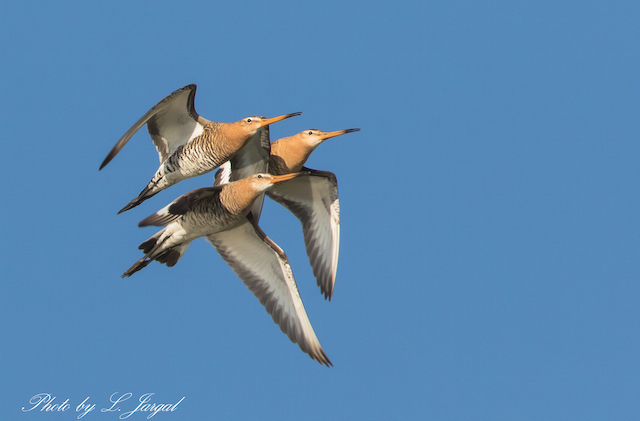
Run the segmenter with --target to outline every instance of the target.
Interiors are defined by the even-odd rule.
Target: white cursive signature
[[[176,410],[178,406],[186,397],[183,397],[175,403],[151,403],[152,398],[155,393],[147,393],[140,396],[138,405],[132,410],[125,412],[121,408],[123,402],[127,401],[134,395],[130,392],[124,393],[115,392],[110,397],[111,406],[107,408],[102,408],[100,412],[115,412],[120,413],[119,418],[126,419],[137,412],[144,413],[148,413],[146,418],[150,419],[155,416],[158,412],[172,412]],[[49,393],[40,393],[33,396],[29,401],[29,406],[22,407],[22,412],[29,412],[38,410],[44,412],[66,412],[71,406],[69,398],[62,402],[56,400],[57,397]],[[89,402],[90,397],[86,397],[81,403],[76,406],[77,419],[80,419],[95,409],[96,404]]]
[[[151,403],[151,398],[155,393],[145,393],[139,399],[139,405],[131,411],[122,413],[119,417],[121,419],[126,419],[137,412],[150,412],[146,419],[152,418],[159,412],[171,412],[175,411],[177,407],[186,397],[182,397],[177,403]],[[111,395],[110,400],[112,403],[111,407],[107,408],[102,408],[100,412],[112,412],[121,411],[121,409],[118,405],[132,397],[132,393],[128,392],[121,395],[116,392]]]

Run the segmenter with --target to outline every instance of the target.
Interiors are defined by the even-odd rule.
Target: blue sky
[[[132,394],[120,413],[134,409],[140,396],[153,392],[152,403],[180,403],[174,412],[157,414],[154,419],[461,420],[620,420],[640,417],[639,257],[640,65],[640,5],[630,1],[357,2],[352,0],[317,2],[6,2],[0,5],[0,84],[4,182],[0,186],[4,241],[0,249],[1,418],[16,420],[76,420],[75,407],[87,398],[97,408],[82,419],[118,420],[118,413],[102,413],[112,395]],[[140,192],[158,166],[157,153],[143,128],[102,172],[97,169],[115,142],[144,113],[167,94],[189,83],[197,83],[196,110],[210,120],[234,121],[249,115],[273,116],[303,110],[303,115],[272,126],[272,140],[314,127],[327,131],[358,127],[363,131],[326,141],[311,156],[308,167],[335,172],[339,180],[342,230],[338,275],[332,303],[322,298],[307,262],[298,221],[277,204],[267,201],[260,225],[288,254],[309,316],[334,368],[320,367],[285,337],[253,296],[205,240],[196,241],[174,269],[154,263],[127,280],[119,277],[140,255],[137,246],[156,231],[136,224],[181,194],[211,183],[213,174],[184,181],[120,216],[115,213]],[[21,411],[40,392],[71,404],[67,412]],[[146,419],[147,414],[135,413],[128,419]]]

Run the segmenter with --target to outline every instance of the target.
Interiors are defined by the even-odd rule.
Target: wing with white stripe
[[[203,123],[207,121],[198,115],[194,107],[194,103],[196,88],[196,84],[191,84],[175,91],[163,99],[154,106],[127,131],[111,150],[101,165],[100,169],[107,165],[141,127],[147,124],[150,135],[158,151],[161,163],[180,146],[185,144],[202,133]]]
[[[262,232],[258,226],[253,224],[248,220],[235,228],[218,233],[206,236],[207,240],[213,245],[225,261],[234,271],[257,298],[283,332],[306,353],[313,359],[328,366],[332,365],[322,348],[309,321],[297,288],[288,259],[282,250]]]
[[[195,189],[182,195],[160,210],[141,221],[138,225],[139,227],[152,226],[165,226],[186,214],[190,210],[193,208],[198,200],[202,199],[215,194],[219,194],[222,188],[218,186]]]
[[[303,167],[301,171],[310,171],[310,175],[296,178],[284,183],[277,185],[267,192],[268,196],[288,209],[301,221],[306,249],[317,283],[325,297],[331,300],[335,282],[338,261],[340,234],[340,209],[339,205],[337,180],[334,174],[330,172],[312,170]]]

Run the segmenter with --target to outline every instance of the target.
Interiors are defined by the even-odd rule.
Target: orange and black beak
[[[360,131],[360,128],[352,128],[354,129],[349,129],[330,132],[325,133],[321,134],[319,139],[324,140],[338,136],[348,133]]]
[[[271,176],[271,183],[274,184],[286,181],[302,176],[308,175],[311,173],[307,171],[308,172],[304,172],[292,173],[283,175],[275,176]]]
[[[277,117],[262,119],[261,122],[260,127],[262,127],[267,126],[276,122],[278,122],[291,117],[297,116],[302,114],[302,112],[297,112],[295,113],[294,113],[283,115]]]

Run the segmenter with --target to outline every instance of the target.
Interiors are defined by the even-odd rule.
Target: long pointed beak
[[[276,117],[264,119],[261,120],[261,124],[260,127],[262,127],[267,126],[276,122],[278,122],[291,117],[297,116],[302,114],[302,112],[298,112],[294,113],[283,115]]]
[[[307,171],[308,172],[303,172],[293,173],[277,176],[272,176],[271,180],[270,180],[272,184],[274,184],[290,180],[297,177],[308,175],[311,173]]]
[[[360,128],[352,128],[354,129],[349,129],[330,132],[325,133],[320,136],[320,140],[324,140],[338,136],[348,133],[360,131]]]

